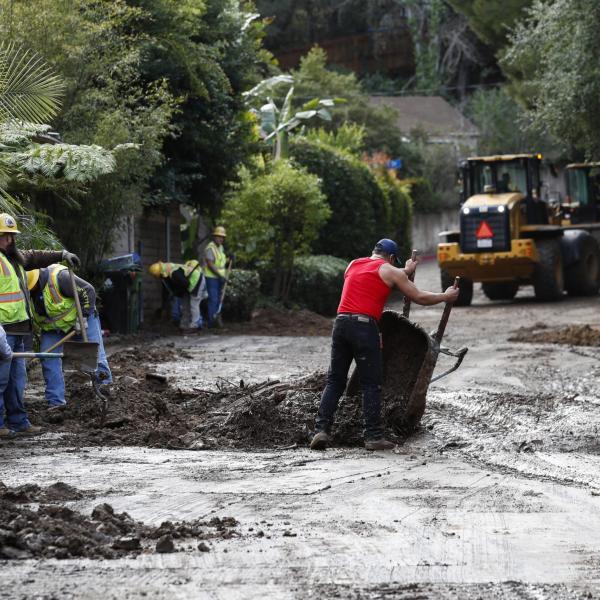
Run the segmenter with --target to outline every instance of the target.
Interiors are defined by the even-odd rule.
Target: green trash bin
[[[100,290],[101,305],[100,316],[103,327],[113,333],[132,334],[139,332],[141,320],[141,308],[142,296],[141,289],[142,281],[141,262],[138,255],[134,253],[105,260],[99,266],[99,271],[104,275],[104,281]]]

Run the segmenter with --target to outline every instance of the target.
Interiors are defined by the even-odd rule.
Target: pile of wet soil
[[[326,383],[326,373],[319,372],[290,381],[268,381],[250,385],[225,382],[216,390],[182,390],[162,376],[153,373],[149,365],[192,358],[174,345],[170,347],[129,348],[110,356],[114,380],[104,412],[102,402],[96,397],[88,379],[75,375],[66,376],[67,407],[60,411],[47,411],[41,400],[31,406],[30,412],[35,422],[53,431],[76,434],[58,443],[86,445],[130,445],[177,449],[236,448],[276,448],[308,443],[312,433],[321,395]],[[419,327],[393,313],[385,313],[382,320],[384,373],[382,393],[383,413],[387,427],[402,436],[407,406],[412,405],[412,427],[420,420],[424,406],[428,378],[416,402],[410,401],[410,391],[417,388],[417,377],[427,351],[426,333]],[[353,446],[362,444],[362,404],[358,377],[354,376],[349,385],[348,394],[341,399],[335,420],[334,441],[337,445]]]
[[[600,346],[600,327],[587,325],[572,325],[561,328],[549,328],[545,323],[537,323],[530,327],[522,327],[515,331],[509,339],[509,341],[536,343],[547,343],[562,344],[576,346]]]
[[[183,522],[164,522],[158,527],[149,526],[132,518],[126,512],[116,513],[110,504],[98,504],[89,517],[60,504],[42,504],[35,508],[23,504],[33,502],[53,502],[57,494],[64,500],[68,499],[73,500],[83,497],[83,493],[60,482],[46,488],[35,486],[22,486],[18,488],[9,488],[0,483],[0,559],[22,559],[38,557],[63,559],[84,557],[109,559],[155,552],[164,553],[186,550],[210,551],[206,541],[218,538],[226,539],[239,535],[235,529],[237,522],[233,517],[215,517],[208,521],[198,520]]]
[[[270,307],[259,309],[253,313],[251,321],[240,323],[225,323],[222,332],[227,334],[250,335],[288,336],[330,336],[332,327],[332,318],[323,316],[305,309],[295,310]]]

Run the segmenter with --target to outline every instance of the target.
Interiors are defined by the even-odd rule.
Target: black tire
[[[536,244],[539,257],[539,261],[535,268],[533,276],[533,283],[536,299],[540,301],[555,301],[562,298],[564,291],[564,279],[562,257],[559,239],[550,239],[536,240]]]
[[[482,283],[482,289],[487,298],[491,300],[512,300],[516,294],[519,288],[519,283],[516,281],[510,281],[508,282],[492,282]]]
[[[597,294],[600,288],[600,247],[593,237],[587,235],[581,239],[580,255],[580,259],[566,270],[565,277],[565,287],[570,295],[589,296]]]
[[[454,306],[468,306],[471,304],[473,295],[473,284],[472,280],[460,277],[459,294],[457,301],[454,304]],[[441,272],[441,283],[442,291],[446,291],[446,289],[454,284],[454,277],[450,276],[447,272],[442,269]]]

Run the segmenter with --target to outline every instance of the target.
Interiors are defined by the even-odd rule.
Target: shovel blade
[[[82,342],[66,341],[63,345],[63,360],[67,368],[79,370],[88,373],[95,372],[97,368],[99,345],[97,342]]]

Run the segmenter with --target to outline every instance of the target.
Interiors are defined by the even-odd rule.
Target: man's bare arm
[[[454,302],[458,296],[458,291],[453,288],[448,288],[444,293],[437,293],[420,290],[414,283],[410,281],[404,269],[394,267],[391,265],[384,264],[380,268],[379,272],[382,279],[385,283],[391,287],[396,287],[406,297],[417,304],[426,306],[433,305],[444,302]]]

